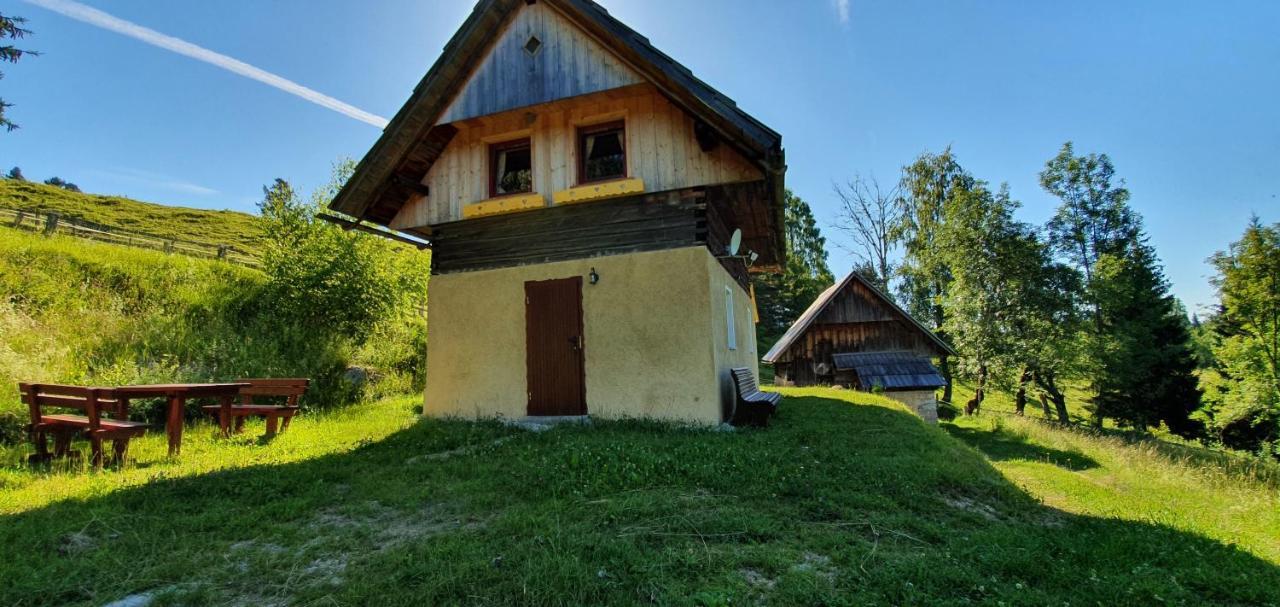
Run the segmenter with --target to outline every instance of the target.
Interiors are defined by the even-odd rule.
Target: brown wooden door
[[[526,282],[526,356],[528,399],[528,416],[585,415],[584,344],[582,325],[581,276],[564,279]]]

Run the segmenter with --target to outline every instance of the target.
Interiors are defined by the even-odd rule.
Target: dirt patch
[[[968,497],[960,496],[942,496],[943,502],[952,507],[957,509],[976,514],[990,521],[997,521],[1001,518],[998,512],[991,506]]]
[[[466,445],[446,451],[424,454],[411,457],[405,460],[405,465],[412,465],[424,462],[444,460],[460,456],[467,455],[486,447],[494,447],[502,444],[516,437],[516,435],[509,435],[494,440],[490,442],[476,445]]]
[[[739,569],[739,573],[749,585],[757,589],[767,591],[771,590],[776,586],[777,580],[769,577],[756,569],[748,568]]]
[[[428,504],[417,510],[407,512],[387,507],[374,501],[367,503],[360,513],[347,514],[332,510],[319,512],[306,526],[317,535],[317,540],[323,540],[335,530],[351,532],[372,537],[378,546],[375,550],[380,551],[413,540],[454,531],[475,529],[483,526],[483,520],[458,514],[458,509],[446,504]]]
[[[810,552],[804,552],[801,558],[801,562],[793,566],[791,570],[795,572],[808,573],[812,573],[818,577],[830,583],[834,582],[838,571],[833,567],[830,557]]]
[[[281,579],[225,590],[237,593],[227,601],[235,605],[285,605],[296,591],[306,589],[331,589],[345,584],[348,565],[365,556],[378,553],[406,543],[442,534],[483,527],[484,520],[462,514],[462,509],[446,503],[429,503],[411,511],[392,508],[375,501],[369,501],[354,507],[326,509],[318,512],[300,524],[310,538],[299,546],[287,546],[255,539],[243,540],[230,545],[223,558],[236,573],[252,572],[257,562],[293,563]]]
[[[97,541],[86,533],[82,532],[76,532],[62,536],[59,540],[57,551],[61,556],[71,556],[83,553],[91,550],[97,547]]]
[[[342,576],[347,568],[348,561],[345,555],[321,558],[313,560],[300,570],[309,585],[319,585],[340,586],[344,581]]]

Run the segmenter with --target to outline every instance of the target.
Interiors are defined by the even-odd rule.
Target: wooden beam
[[[429,187],[419,181],[406,177],[399,173],[393,173],[392,180],[395,184],[415,192],[423,196],[429,196]]]
[[[355,229],[389,239],[398,242],[416,247],[420,250],[431,248],[431,243],[406,236],[400,233],[384,229],[378,229],[332,215],[321,213],[316,216],[321,219],[339,226],[346,230]]]

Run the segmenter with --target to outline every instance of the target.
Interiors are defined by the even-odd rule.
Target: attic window
[[[627,174],[625,146],[625,128],[623,120],[583,128],[578,131],[578,174],[580,183],[585,183],[625,178]]]
[[[532,192],[531,149],[530,139],[525,138],[490,146],[490,196],[495,197],[510,194]]]
[[[524,46],[524,50],[531,55],[534,55],[540,49],[542,42],[535,36],[531,36]]]

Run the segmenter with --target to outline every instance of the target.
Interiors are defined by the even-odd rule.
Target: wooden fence
[[[150,249],[196,257],[216,259],[256,268],[261,266],[256,256],[231,245],[223,245],[200,243],[142,233],[96,223],[77,218],[62,216],[57,213],[0,209],[0,225],[13,228],[41,232],[46,235],[61,234],[98,241]]]

